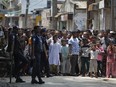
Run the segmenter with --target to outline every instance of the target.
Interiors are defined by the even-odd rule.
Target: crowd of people
[[[14,77],[16,78],[16,82],[25,82],[19,77],[22,75],[31,75],[32,79],[31,83],[34,84],[43,84],[44,82],[41,77],[51,77],[55,75],[70,76],[79,76],[79,75],[84,76],[97,77],[95,78],[101,77],[105,77],[109,78],[112,77],[116,77],[116,34],[115,32],[110,30],[102,31],[92,30],[94,31],[88,30],[82,31],[76,30],[78,31],[70,31],[62,30],[64,31],[52,30],[46,29],[39,26],[35,26],[33,30],[25,29],[27,30],[19,29],[19,28],[15,26],[15,27],[8,29],[8,32],[6,37],[8,37],[6,47],[6,51],[13,54],[14,60]],[[36,78],[37,76],[38,80],[37,82]]]

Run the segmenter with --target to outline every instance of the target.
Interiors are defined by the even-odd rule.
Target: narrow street
[[[27,82],[25,83],[15,83],[15,81],[13,78],[13,83],[11,84],[8,83],[9,79],[7,78],[3,78],[5,79],[1,78],[0,81],[0,87],[116,87],[116,79],[111,78],[107,81],[104,81],[104,78],[99,78],[95,79],[97,78],[84,77],[78,76],[80,77],[75,77],[63,76],[65,77],[61,76],[58,76],[50,78],[42,78],[44,79],[46,83],[42,85],[36,84],[33,85],[29,82],[31,81],[31,77],[27,76],[25,77],[21,77]]]
[[[0,87],[116,87],[116,0],[0,0]],[[10,76],[14,76],[11,84],[11,78],[9,79]],[[45,74],[46,78],[42,78]],[[56,76],[52,77],[52,74]],[[34,78],[38,76],[38,79]]]

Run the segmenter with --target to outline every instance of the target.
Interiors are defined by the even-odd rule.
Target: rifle
[[[13,67],[13,63],[14,57],[13,56],[14,48],[15,36],[13,36],[13,41],[10,54],[11,65],[10,70],[10,84],[12,81],[12,75]]]

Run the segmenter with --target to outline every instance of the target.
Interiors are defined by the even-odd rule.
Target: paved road
[[[46,83],[42,85],[36,84],[33,85],[29,82],[31,81],[31,77],[29,77],[25,76],[27,77],[22,77],[25,81],[26,79],[26,83],[22,83],[18,84],[20,83],[15,83],[15,81],[13,78],[13,83],[11,84],[8,83],[9,79],[7,78],[1,78],[0,81],[0,87],[116,87],[116,78],[110,79],[108,81],[104,81],[104,78],[99,78],[95,79],[97,78],[83,77],[78,76],[80,77],[70,77],[66,76],[62,77],[64,76],[60,76],[49,78],[43,78],[46,82]]]

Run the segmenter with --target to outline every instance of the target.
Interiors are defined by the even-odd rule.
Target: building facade
[[[58,25],[58,29],[60,30],[65,29],[70,31],[75,30],[85,30],[86,29],[87,19],[87,1],[83,0],[85,1],[79,0],[66,0],[62,6],[59,12],[56,16],[57,20],[58,20],[58,24],[56,25]]]
[[[88,25],[88,26],[92,24],[93,25],[93,29],[96,30],[116,30],[115,27],[116,29],[116,22],[115,24],[116,18],[116,14],[115,16],[116,10],[115,12],[116,8],[116,0],[94,0],[94,2],[93,2],[88,5],[88,9],[89,15],[88,19],[92,20],[91,21]],[[111,9],[112,5],[111,2],[114,1],[113,6],[113,10],[112,12],[112,7]],[[114,25],[113,29],[112,26],[112,25]],[[112,16],[113,13],[113,18]]]
[[[5,23],[5,15],[7,11],[7,9],[5,3],[4,4],[2,0],[0,0],[0,25],[4,25]]]
[[[15,25],[15,26],[19,26],[19,17],[21,12],[21,8],[19,4],[18,6],[19,3],[19,0],[9,0],[7,8],[7,13],[5,15],[6,19],[5,20],[5,26],[7,27],[11,27]]]

